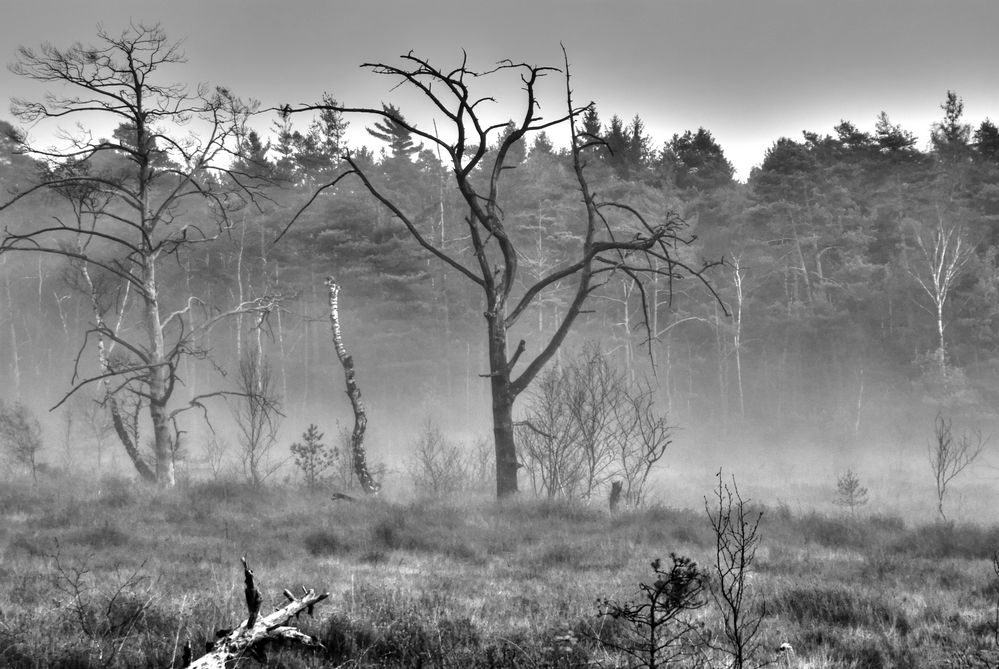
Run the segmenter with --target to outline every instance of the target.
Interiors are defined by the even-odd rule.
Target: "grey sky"
[[[538,1],[423,0],[414,2],[307,0],[280,2],[255,0],[31,2],[1,0],[0,42],[9,63],[18,44],[92,42],[97,23],[116,33],[129,21],[160,21],[171,38],[184,39],[189,65],[173,74],[178,81],[226,84],[241,96],[258,98],[266,105],[316,101],[325,90],[347,104],[376,105],[382,100],[401,100],[389,91],[390,81],[357,68],[362,61],[389,60],[412,49],[443,66],[456,64],[464,47],[473,66],[483,68],[502,58],[559,66],[562,41],[568,48],[578,102],[594,100],[605,123],[615,113],[627,120],[639,113],[658,147],[674,133],[703,126],[712,131],[743,179],[780,135],[799,138],[803,129],[828,133],[842,118],[870,131],[880,110],[926,141],[930,124],[941,116],[939,105],[950,88],[965,99],[967,120],[976,123],[988,116],[999,121],[999,90],[995,76],[999,46],[992,33],[999,17],[999,3],[988,0],[873,0],[708,0]],[[35,98],[42,92],[2,70],[0,91]],[[545,109],[556,114],[562,101],[553,95]],[[365,123],[355,118],[355,130]]]

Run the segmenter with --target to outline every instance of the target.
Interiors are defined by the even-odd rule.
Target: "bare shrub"
[[[957,437],[953,434],[951,421],[938,412],[934,424],[934,441],[929,444],[928,449],[929,464],[934,478],[937,501],[937,507],[941,520],[947,522],[944,506],[947,489],[952,480],[977,459],[984,449],[987,441],[978,430],[972,433],[964,432]]]
[[[711,641],[710,646],[729,655],[732,667],[739,669],[750,665],[763,666],[758,660],[762,646],[758,636],[761,623],[766,614],[765,603],[754,609],[749,588],[749,582],[760,538],[758,532],[763,512],[751,512],[741,496],[734,478],[731,487],[723,482],[720,470],[717,475],[718,484],[712,505],[705,498],[705,508],[715,536],[715,556],[710,583],[710,591],[715,604],[722,616],[724,623],[721,643]]]
[[[59,596],[57,601],[60,613],[77,633],[85,639],[90,651],[101,666],[113,666],[128,642],[140,643],[140,634],[148,626],[152,605],[156,598],[152,580],[143,573],[145,561],[132,571],[114,570],[114,578],[99,586],[92,568],[84,561],[67,558],[61,555],[57,544],[55,553],[50,555],[53,585]]]
[[[438,425],[429,418],[425,423],[416,441],[412,446],[408,468],[408,472],[417,493],[437,498],[450,496],[466,488],[470,477],[468,459],[461,445],[450,441],[446,438]]]
[[[630,387],[617,407],[616,422],[612,440],[615,444],[617,472],[624,480],[625,503],[637,507],[644,503],[647,493],[648,478],[653,468],[665,455],[672,442],[673,427],[669,423],[667,415],[657,409],[653,389],[648,385]]]
[[[333,447],[337,454],[337,459],[330,477],[331,485],[340,490],[350,490],[358,486],[355,476],[351,455],[351,447],[352,433],[351,428],[338,420],[336,424],[336,443]]]
[[[468,458],[469,482],[472,487],[478,490],[483,490],[492,488],[494,484],[495,462],[495,450],[492,441],[484,436],[480,436],[472,443]]]
[[[579,455],[581,495],[589,501],[598,486],[604,483],[614,460],[613,437],[625,427],[617,418],[619,407],[625,400],[627,382],[622,372],[613,368],[599,346],[589,343],[580,355],[568,368],[568,384],[565,389],[569,411],[576,428],[576,446]]]
[[[30,472],[32,478],[36,483],[39,466],[37,459],[39,453],[43,447],[40,424],[31,411],[19,402],[9,406],[0,403],[0,441],[13,462],[24,467]]]
[[[654,466],[664,457],[672,439],[673,430],[665,413],[657,410],[654,391],[650,385],[631,383],[624,374],[613,369],[606,355],[596,346],[588,346],[577,360],[563,368],[551,368],[543,373],[531,391],[521,420],[517,424],[522,460],[536,494],[543,494],[549,498],[578,496],[590,501],[595,491],[616,476],[623,479],[625,501],[632,506],[640,505],[646,497],[648,478]]]
[[[204,445],[204,453],[205,459],[212,476],[212,480],[217,481],[222,477],[225,467],[225,463],[230,446],[229,442],[225,439],[213,433],[207,440]]]
[[[241,460],[246,478],[254,485],[260,485],[276,471],[280,465],[273,462],[272,452],[276,444],[276,437],[281,417],[281,398],[276,388],[269,362],[252,350],[239,364],[238,390],[241,400],[234,411],[240,436]]]
[[[578,426],[565,399],[565,391],[569,378],[566,370],[553,366],[544,372],[529,393],[527,407],[522,420],[517,425],[519,442],[524,466],[530,478],[534,492],[550,498],[561,497],[571,497],[577,488],[583,467],[579,454],[575,446],[578,434]]]

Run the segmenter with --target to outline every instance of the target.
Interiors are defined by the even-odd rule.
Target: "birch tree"
[[[593,105],[577,105],[572,97],[567,56],[564,69],[504,61],[485,71],[472,70],[465,58],[457,67],[441,69],[411,52],[395,63],[367,63],[363,67],[394,80],[398,86],[412,91],[433,110],[435,131],[425,130],[393,112],[392,108],[336,107],[342,113],[371,115],[390,121],[442,153],[467,212],[464,220],[471,253],[462,254],[442,247],[430,236],[421,212],[407,210],[404,203],[394,200],[351,156],[346,157],[346,171],[319,189],[306,207],[324,191],[349,178],[358,178],[369,193],[398,219],[419,246],[481,290],[487,343],[496,459],[496,487],[499,498],[518,492],[518,453],[514,438],[513,404],[561,347],[591,295],[613,275],[623,273],[643,280],[657,273],[673,281],[691,277],[706,282],[705,271],[711,263],[694,266],[679,258],[677,250],[693,240],[685,234],[683,221],[671,213],[654,218],[625,203],[604,200],[592,189],[585,173],[586,150],[602,140],[581,133],[576,125]],[[578,197],[575,218],[580,240],[572,257],[533,282],[520,283],[520,250],[506,219],[504,203],[522,195],[508,189],[507,175],[515,165],[516,149],[525,139],[559,128],[565,133]],[[527,355],[524,339],[510,352],[511,331],[538,301],[562,283],[568,292],[566,306],[536,352]],[[521,89],[518,114],[511,128],[507,117],[491,122],[487,109],[496,99],[478,90],[497,91],[505,84]],[[547,119],[541,112],[542,83],[548,75],[560,75],[564,83],[563,112]],[[321,104],[282,109],[286,115],[329,108]]]
[[[906,260],[907,271],[931,301],[930,311],[935,319],[937,346],[935,358],[942,375],[946,373],[945,307],[958,279],[962,274],[974,254],[974,249],[965,239],[960,225],[946,223],[938,211],[937,223],[928,230],[913,222],[911,227],[913,239],[918,252],[916,260]]]

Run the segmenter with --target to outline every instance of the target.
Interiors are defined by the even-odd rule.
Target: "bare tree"
[[[522,419],[517,425],[524,466],[527,471],[536,494],[545,494],[548,498],[561,497],[571,497],[575,492],[583,471],[583,465],[577,448],[578,424],[573,418],[565,393],[568,382],[568,372],[560,367],[553,367],[545,371],[528,394],[528,403]]]
[[[20,403],[7,406],[0,403],[0,444],[3,444],[12,460],[28,469],[33,479],[37,484],[38,461],[37,457],[43,446],[41,435],[41,427],[37,419],[27,407]]]
[[[713,599],[724,621],[722,640],[709,641],[709,645],[726,653],[731,659],[730,668],[739,669],[749,666],[762,667],[768,663],[758,660],[763,645],[758,633],[766,613],[765,601],[758,607],[753,606],[750,584],[760,537],[758,532],[763,513],[751,511],[741,495],[733,476],[731,488],[723,482],[721,470],[717,473],[718,483],[712,504],[705,497],[705,508],[716,540],[715,555],[709,587]]]
[[[229,213],[259,198],[251,177],[235,168],[242,128],[253,108],[224,88],[200,86],[194,95],[180,84],[160,83],[161,69],[184,61],[178,43],[171,43],[158,25],[133,24],[117,35],[99,29],[97,45],[76,44],[64,50],[47,44],[38,49],[20,47],[11,71],[28,79],[63,88],[64,93],[49,93],[40,101],[13,99],[12,110],[21,122],[32,124],[79,119],[76,133],[58,132],[64,148],[44,148],[21,136],[21,149],[46,164],[44,177],[0,205],[0,212],[30,197],[56,192],[75,202],[73,220],[56,215],[54,223],[35,221],[4,233],[0,253],[17,251],[50,254],[74,260],[91,270],[114,278],[136,297],[128,305],[142,324],[139,334],[127,337],[107,326],[99,314],[91,334],[118,345],[123,358],[117,364],[104,357],[96,374],[75,378],[72,392],[91,381],[109,380],[108,398],[126,390],[142,398],[152,424],[155,472],[143,463],[134,440],[126,441],[120,412],[114,426],[140,473],[164,486],[174,485],[171,422],[184,407],[170,409],[179,361],[186,355],[202,355],[195,344],[199,333],[230,313],[263,308],[265,300],[244,304],[224,313],[211,313],[196,296],[173,300],[160,292],[160,269],[166,259],[177,256],[194,243],[211,240],[230,225]],[[112,138],[95,139],[81,124],[94,116],[118,125]],[[196,220],[214,221],[214,230],[181,220],[199,205]],[[184,126],[198,124],[200,139]],[[201,397],[195,397],[190,404],[200,406]]]
[[[578,452],[582,468],[581,474],[582,494],[588,501],[596,488],[605,482],[615,455],[612,437],[622,426],[615,420],[619,414],[618,408],[625,398],[627,381],[621,372],[612,367],[606,356],[596,344],[588,344],[578,358],[568,368],[568,384],[565,389],[569,412],[576,426],[575,432],[576,436],[575,447]]]
[[[247,480],[257,487],[273,474],[279,465],[273,462],[271,456],[274,449],[281,416],[281,399],[276,390],[270,364],[266,359],[258,358],[254,351],[250,351],[240,362],[238,385],[238,403],[234,411],[240,435],[241,459]]]
[[[654,466],[664,458],[669,447],[672,443],[673,427],[669,422],[667,414],[657,408],[653,389],[648,385],[642,386],[634,385],[625,389],[622,400],[618,405],[612,441],[615,449],[617,472],[624,480],[625,499],[629,505],[638,506],[645,502],[648,480]]]
[[[934,441],[929,444],[928,449],[929,464],[934,478],[939,514],[944,523],[948,520],[943,509],[948,486],[952,480],[977,459],[984,449],[987,440],[977,431],[972,434],[963,433],[957,437],[953,434],[951,421],[938,412],[934,424]]]
[[[692,241],[683,235],[683,222],[672,213],[654,221],[627,204],[599,200],[585,177],[585,149],[600,141],[577,131],[576,120],[591,107],[574,105],[566,55],[564,72],[565,114],[548,120],[540,114],[539,83],[560,69],[505,61],[486,71],[475,71],[464,61],[454,69],[440,69],[411,52],[401,57],[401,64],[369,63],[363,66],[377,74],[389,76],[422,96],[444,123],[439,133],[420,130],[388,105],[381,108],[331,107],[323,104],[282,109],[284,115],[322,109],[379,116],[443,152],[465,206],[470,253],[463,255],[424,234],[418,212],[406,211],[349,156],[345,159],[348,169],[316,192],[303,210],[323,191],[335,186],[348,176],[357,176],[372,195],[395,215],[422,248],[482,290],[486,323],[496,459],[496,493],[501,497],[517,492],[518,455],[514,437],[513,405],[516,400],[559,349],[592,293],[617,272],[641,279],[659,274],[671,281],[691,276],[707,283],[704,274],[710,263],[693,268],[678,257],[677,248]],[[579,197],[578,232],[581,241],[575,256],[531,283],[521,284],[519,274],[520,253],[504,215],[503,197],[517,198],[519,193],[503,192],[511,150],[527,137],[559,126],[566,130]],[[537,301],[564,282],[572,285],[565,309],[535,355],[522,359],[527,345],[522,339],[511,355],[507,345],[510,331]],[[511,126],[506,119],[495,123],[487,122],[484,107],[495,99],[472,92],[478,85],[496,90],[495,82],[513,76],[523,91],[521,115]],[[490,151],[493,137],[500,139],[496,148]]]
[[[938,342],[936,360],[942,374],[946,372],[946,351],[944,334],[946,325],[944,313],[946,304],[955,284],[974,254],[974,248],[965,241],[963,228],[958,225],[948,225],[944,220],[942,214],[938,211],[938,222],[929,230],[925,230],[913,222],[912,232],[920,256],[917,268],[910,265],[906,269],[930,299],[935,320]]]
[[[446,497],[459,492],[468,486],[471,478],[468,457],[462,446],[446,438],[439,426],[429,418],[425,423],[415,443],[411,445],[411,453],[409,464],[409,473],[417,492],[437,498]]]

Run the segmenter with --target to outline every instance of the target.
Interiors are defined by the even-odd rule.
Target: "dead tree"
[[[47,44],[38,49],[20,47],[11,71],[23,77],[57,87],[65,93],[49,93],[40,101],[13,99],[12,111],[22,122],[34,125],[94,117],[118,125],[111,139],[96,139],[80,125],[75,134],[58,131],[64,148],[43,148],[20,136],[20,150],[43,163],[43,178],[0,203],[0,211],[19,205],[23,200],[55,192],[70,201],[74,215],[71,219],[58,210],[5,231],[0,243],[0,253],[17,252],[43,253],[67,259],[112,279],[134,296],[127,307],[142,326],[127,336],[109,326],[99,308],[91,334],[118,347],[122,359],[116,362],[102,356],[97,373],[74,375],[72,392],[90,382],[103,381],[117,432],[140,473],[164,486],[174,485],[174,419],[179,411],[197,405],[212,392],[196,398],[186,407],[171,407],[179,363],[186,355],[204,356],[197,344],[200,334],[230,313],[269,309],[269,300],[250,301],[224,313],[213,312],[195,295],[173,299],[161,289],[160,270],[165,261],[180,255],[194,244],[212,240],[230,226],[230,214],[261,197],[251,177],[236,169],[240,141],[252,108],[224,88],[201,86],[193,95],[182,85],[161,82],[161,70],[184,60],[177,43],[171,43],[158,25],[132,24],[118,36],[100,29],[96,46],[75,45],[63,50]],[[115,397],[128,391],[147,408],[153,432],[154,466],[149,468],[138,454],[136,440],[125,436]],[[185,126],[194,118],[205,131],[196,139]],[[213,221],[212,230],[181,220],[193,211],[195,221]],[[119,302],[119,318],[125,307]]]
[[[348,169],[318,190],[302,211],[322,193],[349,176],[357,177],[376,200],[389,209],[422,248],[482,290],[488,350],[498,497],[517,492],[518,453],[514,440],[513,406],[516,399],[555,354],[583,310],[585,301],[612,275],[623,273],[637,279],[661,275],[670,282],[691,276],[708,284],[704,272],[712,263],[693,268],[678,257],[677,249],[693,240],[683,234],[684,223],[672,213],[654,222],[628,204],[600,200],[590,187],[584,172],[587,148],[601,140],[579,133],[576,122],[592,105],[576,106],[573,101],[567,55],[564,69],[504,61],[483,73],[470,68],[465,60],[455,69],[440,69],[411,52],[401,57],[402,64],[370,63],[362,65],[375,73],[391,77],[421,95],[438,114],[434,133],[416,128],[389,105],[379,108],[352,108],[320,104],[281,109],[284,115],[317,110],[378,116],[439,149],[450,169],[454,185],[468,209],[465,219],[471,252],[464,255],[423,234],[418,212],[407,211],[373,180],[351,156],[344,158]],[[557,127],[565,128],[579,200],[578,225],[581,242],[575,256],[525,287],[519,276],[520,253],[511,230],[507,226],[501,194],[511,150],[528,136]],[[512,353],[508,349],[508,333],[536,301],[565,284],[574,282],[566,307],[555,328],[532,357],[523,358],[527,344],[522,339]],[[515,76],[524,96],[519,121],[486,122],[482,104],[496,101],[491,97],[479,97],[471,88],[497,89],[496,79]],[[558,72],[564,76],[565,114],[548,120],[540,114],[539,85],[546,75]],[[649,313],[642,288],[643,310]],[[493,138],[499,140],[496,148],[490,149]],[[298,218],[296,214],[286,228],[290,228]],[[518,192],[504,194],[516,199]]]
[[[218,640],[211,645],[209,652],[192,663],[183,665],[195,669],[222,669],[229,663],[248,656],[256,659],[262,663],[266,661],[265,654],[266,647],[272,643],[290,642],[310,647],[321,647],[319,641],[288,624],[292,618],[297,618],[303,611],[312,616],[315,605],[329,597],[329,593],[318,593],[314,590],[304,588],[301,596],[296,597],[287,589],[282,591],[288,603],[264,617],[259,614],[263,599],[255,582],[254,575],[244,556],[242,560],[245,584],[244,591],[249,617],[232,630],[223,630],[218,633]],[[185,658],[189,651],[185,648]]]
[[[938,412],[934,424],[934,441],[930,442],[927,449],[929,465],[934,478],[937,501],[937,509],[942,521],[947,522],[948,520],[944,511],[944,504],[949,484],[981,455],[987,442],[980,432],[964,433],[955,438],[952,429],[952,420]]]
[[[335,349],[345,374],[346,391],[350,400],[355,419],[350,441],[354,471],[363,490],[369,494],[379,492],[380,484],[375,481],[369,472],[366,460],[366,454],[363,442],[367,423],[367,418],[361,398],[361,392],[356,382],[353,358],[347,351],[343,343],[339,319],[339,287],[333,276],[328,276],[325,281],[328,291],[331,330]]]

